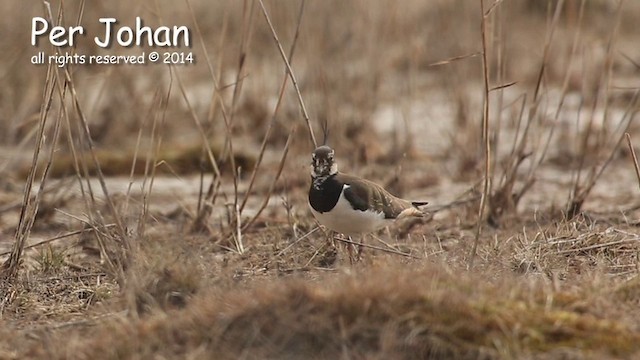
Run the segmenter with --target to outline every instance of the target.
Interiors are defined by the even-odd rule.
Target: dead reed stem
[[[640,169],[635,151],[631,141],[631,138],[629,133],[625,133],[626,138],[627,142],[633,162],[636,175],[637,177],[639,187],[640,185]]]
[[[59,240],[67,238],[73,236],[82,234],[88,232],[92,232],[96,230],[93,228],[89,228],[87,229],[83,229],[70,232],[60,235],[41,241],[37,243],[26,246],[24,246],[24,250],[30,249]],[[0,256],[10,255],[11,251],[1,252]],[[115,226],[115,224],[108,224],[103,227],[106,228],[111,228]]]
[[[543,149],[534,165],[530,169],[527,180],[527,182],[532,181],[536,170],[542,165],[550,146],[552,137],[555,133],[561,112],[564,107],[566,96],[568,92],[571,75],[575,62],[578,49],[579,41],[581,39],[584,14],[586,0],[581,0],[579,10],[577,24],[577,30],[574,36],[569,60],[563,81],[561,92],[560,101],[554,115],[554,121],[548,133]],[[552,30],[557,27],[559,16],[558,8],[556,8],[556,12],[557,16],[554,16],[552,26]],[[546,62],[548,50],[548,44],[545,48],[544,62]],[[551,39],[549,36],[546,42],[550,43]],[[556,6],[561,6],[563,2],[559,2]]]
[[[608,156],[599,168],[593,167],[591,170],[590,175],[585,184],[580,185],[577,181],[574,185],[574,189],[580,189],[574,191],[573,197],[568,205],[567,212],[567,217],[572,218],[580,212],[582,205],[594,187],[600,177],[604,172],[604,171],[613,160],[628,131],[633,121],[638,110],[637,105],[640,98],[640,90],[637,90],[630,102],[620,122],[618,128],[614,131],[620,131],[620,127],[622,132],[611,149]]]
[[[29,236],[38,208],[42,191],[39,191],[33,199],[31,195],[38,167],[38,160],[45,141],[45,137],[44,133],[49,111],[53,98],[53,94],[55,87],[56,77],[53,73],[56,71],[54,66],[50,64],[47,68],[47,72],[41,105],[38,132],[35,148],[23,195],[23,200],[18,223],[14,237],[14,243],[9,258],[2,265],[2,276],[8,280],[13,280],[17,274],[18,269],[24,249],[26,241]],[[44,172],[42,181],[46,178],[46,171]]]
[[[293,125],[292,129],[289,133],[287,138],[276,175],[269,188],[267,192],[261,205],[255,215],[247,222],[243,225],[242,230],[244,231],[257,219],[268,204],[276,184],[282,173],[292,139],[296,132],[297,125]]]
[[[472,247],[468,268],[472,271],[477,252],[478,244],[482,229],[483,221],[486,205],[490,190],[491,182],[491,144],[489,134],[489,73],[487,52],[488,48],[486,36],[486,17],[490,14],[485,14],[484,5],[483,0],[480,0],[481,29],[482,43],[482,58],[483,80],[484,90],[482,124],[482,130],[484,145],[484,154],[485,160],[483,190],[478,211],[478,218],[473,246]]]
[[[277,101],[275,105],[266,131],[262,141],[260,151],[253,170],[251,176],[245,196],[240,207],[240,212],[242,212],[248,200],[253,188],[257,174],[263,159],[269,137],[273,129],[274,124],[283,99],[289,77],[288,74],[288,70],[285,66],[285,73],[281,84]],[[301,1],[300,9],[299,9],[296,28],[291,46],[289,50],[289,60],[292,64],[295,50],[300,31],[300,27],[304,8],[305,1]]]
[[[156,144],[148,152],[146,160],[144,177],[142,182],[143,196],[143,206],[138,223],[137,232],[137,236],[143,236],[149,215],[149,206],[157,168],[157,162],[162,144],[163,137],[161,129],[165,126],[167,108],[172,89],[172,82],[170,82],[164,98],[160,96],[160,89],[157,90],[159,106],[153,108],[161,109],[154,114],[151,131],[151,144]],[[134,165],[132,165],[132,175],[133,173]],[[129,198],[127,197],[127,203]]]
[[[14,237],[14,242],[10,256],[2,265],[0,269],[3,277],[10,281],[16,278],[26,241],[29,236],[37,214],[39,205],[44,189],[48,173],[52,164],[55,147],[60,130],[60,124],[64,107],[64,94],[60,94],[61,107],[54,126],[54,134],[46,164],[40,180],[40,185],[34,199],[31,195],[34,182],[37,172],[40,153],[46,142],[45,131],[50,108],[53,101],[53,95],[57,85],[60,85],[57,69],[50,63],[47,68],[47,72],[42,99],[36,144],[24,192],[23,203],[21,208],[19,220]],[[45,10],[49,15],[49,19],[53,24],[53,17],[49,2],[44,2]],[[62,8],[60,8],[57,24],[61,22],[62,16]],[[66,94],[67,85],[65,82],[64,90]]]
[[[388,253],[416,259],[422,259],[424,258],[413,255],[409,253],[405,253],[397,250],[367,244],[360,242],[353,241],[349,239],[344,239],[337,237],[334,239],[347,244],[359,246]]]
[[[210,212],[210,208],[217,196],[219,188],[221,184],[220,180],[221,174],[215,155],[213,153],[211,145],[206,134],[191,105],[186,98],[186,95],[183,89],[182,93],[189,108],[190,113],[198,129],[203,141],[203,148],[206,153],[207,157],[213,168],[214,172],[214,177],[208,189],[206,196],[207,200],[203,201],[202,185],[198,200],[198,218],[202,221],[195,221],[194,224],[202,224],[203,220],[207,218]],[[205,44],[203,35],[191,4],[190,0],[186,0],[187,7],[196,31],[200,40],[200,46],[206,61],[208,71],[213,81],[214,89],[214,96],[215,100],[211,102],[210,113],[210,118],[215,112],[215,106],[219,103],[221,107],[221,112],[226,120],[226,112],[224,108],[224,104],[220,94],[216,73],[214,70],[213,65]],[[224,35],[225,31],[221,33]]]
[[[580,162],[578,168],[576,178],[573,184],[566,210],[567,218],[573,218],[582,210],[582,206],[601,175],[611,161],[612,161],[617,149],[624,139],[624,134],[628,129],[634,117],[637,110],[635,108],[638,98],[637,90],[621,120],[620,125],[625,124],[625,119],[628,115],[628,120],[624,129],[613,148],[601,167],[597,170],[597,164],[591,167],[584,183],[580,179],[585,166],[587,155],[591,151],[587,151],[588,143],[592,136],[597,136],[596,142],[598,147],[602,147],[606,146],[605,142],[601,139],[603,135],[593,134],[594,124],[597,112],[597,107],[602,103],[602,122],[603,128],[608,121],[609,115],[610,98],[609,95],[611,89],[612,75],[614,63],[614,56],[616,49],[616,42],[618,37],[624,1],[620,1],[617,6],[615,26],[612,30],[607,43],[607,51],[601,74],[598,81],[598,91],[591,107],[591,112],[586,131],[582,137]]]
[[[271,31],[273,37],[283,61],[287,69],[289,75],[293,84],[297,95],[301,110],[307,126],[311,140],[315,148],[318,144],[316,140],[304,102],[293,70],[280,42],[271,20],[269,16],[262,0],[258,0],[261,6],[262,12],[266,20]],[[302,0],[303,3],[306,0]]]

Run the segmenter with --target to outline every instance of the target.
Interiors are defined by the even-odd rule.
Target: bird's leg
[[[336,234],[332,230],[329,235],[325,237],[325,249],[322,254],[319,260],[320,266],[325,267],[329,267],[335,264],[337,256],[337,250],[335,242],[335,238]]]
[[[347,249],[350,262],[351,266],[352,265],[358,260],[358,252],[355,246],[352,242],[353,242],[352,238],[348,235],[345,235],[350,242],[346,244]]]
[[[362,234],[360,237],[360,242],[356,242],[351,236],[348,236],[349,241],[350,241],[347,245],[347,247],[349,254],[350,261],[352,265],[357,262],[359,262],[362,258],[361,256],[363,252],[363,246],[357,244],[363,244],[364,236],[366,235]]]
[[[335,236],[337,236],[337,233],[330,231],[330,236],[326,237],[326,244],[328,248],[334,248],[336,247],[336,243]]]
[[[357,257],[358,261],[361,260],[364,253],[364,246],[360,245],[358,245],[357,250]],[[360,238],[360,244],[364,244],[365,236],[367,235],[363,234],[362,234]]]
[[[357,246],[353,242],[353,240],[350,235],[343,235],[346,236],[349,241],[349,242],[345,244],[347,248],[347,252],[349,253],[349,263],[352,265],[360,260],[360,251]]]

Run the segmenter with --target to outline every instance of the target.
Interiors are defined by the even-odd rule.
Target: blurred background
[[[192,52],[196,63],[184,65],[73,65],[55,69],[72,85],[75,96],[54,89],[50,102],[43,149],[51,149],[57,119],[63,119],[49,175],[59,178],[76,174],[73,149],[83,156],[89,148],[89,135],[105,176],[143,175],[151,150],[158,172],[173,177],[214,171],[219,166],[222,178],[238,178],[242,189],[258,163],[257,191],[266,192],[277,172],[288,137],[292,134],[283,171],[274,192],[292,188],[293,203],[304,204],[308,175],[308,157],[313,147],[295,90],[289,80],[276,112],[281,87],[286,76],[285,67],[259,3],[250,1],[160,1],[84,3],[80,1],[50,2],[51,13],[66,27],[81,23],[88,35],[77,39],[77,47],[57,49],[87,55],[137,55],[150,50]],[[336,148],[343,169],[379,180],[400,196],[410,193],[445,204],[470,187],[483,173],[482,105],[485,94],[483,79],[481,12],[478,1],[306,1],[301,14],[301,2],[264,2],[284,52],[289,54],[295,42],[292,66],[316,139]],[[634,111],[640,58],[637,21],[640,5],[631,1],[551,1],[513,0],[485,4],[487,66],[490,112],[489,119],[496,189],[507,183],[511,193],[516,182],[528,191],[534,177],[549,180],[527,200],[535,207],[546,207],[558,198],[553,189],[560,177],[579,188],[569,169],[595,168],[609,157],[621,130],[636,132],[638,125],[626,122]],[[31,20],[35,16],[49,17],[46,2],[4,2],[0,7],[10,17],[0,25],[4,35],[0,43],[0,76],[4,88],[0,97],[0,167],[3,182],[20,186],[29,170],[47,87],[47,65],[31,65],[30,58],[43,50],[48,56],[56,51],[43,38],[37,47],[29,45]],[[190,30],[192,47],[172,49],[97,47],[91,39],[104,31],[99,17],[116,17],[121,25],[133,26],[137,15],[150,27],[186,25]],[[626,185],[619,189],[621,196],[635,186],[633,176],[624,176]],[[629,157],[625,146],[614,151],[614,159]],[[81,119],[86,119],[89,132],[85,135]],[[216,161],[215,166],[207,154],[209,148]],[[222,188],[231,191],[232,183],[227,181]]]
[[[640,73],[640,2],[605,0],[509,0],[505,1],[435,0],[321,0],[293,1],[263,0],[280,44],[276,43],[259,1],[218,0],[64,1],[0,1],[0,208],[0,256],[17,281],[1,282],[0,301],[0,358],[66,358],[72,353],[89,358],[228,357],[284,358],[307,353],[309,357],[404,358],[442,354],[442,358],[529,357],[555,351],[557,358],[592,356],[602,350],[618,358],[638,351],[638,297],[638,184],[631,154],[640,142],[637,114]],[[307,207],[312,130],[317,142],[334,146],[341,170],[377,181],[398,196],[429,201],[428,218],[387,229],[361,264],[347,264],[332,235],[319,230]],[[148,26],[188,26],[191,48],[97,47],[92,38],[104,32],[98,18],[112,17],[133,28],[137,16]],[[193,53],[195,64],[97,65],[48,66],[31,64],[31,57],[42,51],[46,56],[70,51],[82,55],[138,55],[152,51]],[[63,27],[82,25],[87,36],[76,38],[76,48],[52,48],[43,37],[36,48],[30,45],[32,17],[55,18]],[[290,59],[299,94],[289,78],[278,45]],[[488,128],[483,132],[484,103],[488,103]],[[482,194],[488,195],[482,218],[478,211]],[[485,145],[490,145],[490,169],[486,170]],[[310,120],[308,128],[299,100],[300,94]],[[485,193],[482,180],[488,172],[491,181]]]
[[[330,127],[329,141],[354,166],[361,162],[390,160],[414,150],[432,157],[453,157],[451,161],[474,162],[480,155],[472,138],[463,137],[470,127],[479,129],[483,91],[479,3],[459,0],[453,1],[306,1],[292,64],[317,137],[322,140],[321,124],[326,121]],[[189,148],[201,139],[194,117],[213,142],[223,143],[228,135],[219,100],[233,119],[232,132],[237,152],[255,153],[264,137],[284,75],[284,65],[257,2],[192,0],[184,2],[160,1],[86,3],[83,9],[80,1],[50,2],[54,17],[63,3],[63,26],[75,25],[78,19],[90,35],[103,33],[99,17],[116,17],[122,25],[132,26],[137,15],[150,27],[184,25],[191,29],[192,47],[178,50],[194,52],[196,64],[170,68],[164,65],[128,66],[82,65],[69,67],[92,137],[100,150],[119,152],[133,149],[139,132],[155,112],[162,112],[163,149]],[[504,108],[521,96],[532,98],[543,62],[545,66],[541,89],[550,104],[566,86],[570,95],[563,112],[589,107],[607,85],[607,97],[621,101],[632,93],[640,59],[636,21],[640,6],[632,1],[625,1],[621,12],[616,1],[586,1],[582,20],[579,1],[564,1],[555,27],[551,28],[557,1],[511,0],[496,5],[488,19],[490,86],[516,83],[503,92],[493,91],[494,105],[500,96]],[[37,2],[6,2],[0,5],[9,18],[2,23],[0,74],[4,88],[0,100],[0,162],[5,170],[19,168],[34,144],[34,130],[42,102],[47,66],[30,64],[30,57],[40,51],[53,52],[44,40],[36,48],[29,45],[31,17],[46,16],[44,4]],[[280,151],[294,123],[300,126],[293,140],[292,153],[307,156],[312,148],[292,85],[288,84],[281,109],[277,113],[274,130],[267,140],[267,150]],[[265,2],[285,52],[289,51],[295,33],[300,2]],[[98,48],[88,36],[78,39],[77,54],[137,54],[149,48]],[[155,93],[170,96],[161,109]],[[508,119],[504,109],[494,109],[492,115],[503,114]],[[604,71],[610,74],[606,84],[601,81]],[[61,140],[60,153],[69,145]],[[293,161],[285,166],[298,169]],[[576,116],[562,114],[569,121]],[[143,143],[149,132],[142,132]]]

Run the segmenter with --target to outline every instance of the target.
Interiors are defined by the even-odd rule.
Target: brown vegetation
[[[481,4],[476,1],[218,1],[159,1],[92,3],[78,0],[48,3],[6,2],[0,8],[9,18],[0,25],[4,38],[0,44],[0,73],[5,95],[0,97],[0,273],[0,358],[381,358],[631,358],[640,354],[639,220],[637,160],[633,152],[640,138],[637,122],[640,51],[635,31],[640,8],[635,2],[514,0]],[[368,237],[363,260],[350,266],[343,244],[315,224],[307,206],[308,164],[313,142],[323,143],[323,131],[336,152],[343,170],[380,182],[399,195],[428,200],[430,217],[419,223],[402,223]],[[96,48],[88,35],[73,48],[30,47],[26,32],[32,16],[52,16],[68,26],[81,22],[90,35],[99,31],[98,17],[113,16],[130,25],[140,15],[148,26],[187,24],[192,32],[192,48],[197,63],[189,65],[35,66],[28,59],[37,52],[74,51],[80,54],[134,54],[152,48]]]

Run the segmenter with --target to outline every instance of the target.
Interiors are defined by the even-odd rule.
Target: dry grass
[[[158,356],[207,358],[217,356],[232,358],[239,354],[253,358],[335,358],[344,356],[360,358],[467,358],[575,353],[582,352],[625,357],[635,352],[640,335],[621,314],[611,314],[597,307],[607,292],[553,291],[541,281],[525,281],[513,288],[513,279],[488,282],[480,276],[463,273],[455,274],[432,264],[409,271],[387,264],[384,268],[358,269],[353,274],[325,275],[316,280],[294,280],[263,284],[244,290],[233,290],[228,292],[210,291],[196,295],[185,309],[156,313],[141,321],[131,321],[124,316],[94,330],[104,336],[71,341],[68,348],[46,347],[31,355],[62,358],[71,351],[78,358],[152,358]]]
[[[634,32],[640,7],[633,2],[520,0],[484,3],[484,23],[477,1],[307,1],[303,3],[219,1],[85,3],[77,0],[51,3],[52,15],[68,26],[79,21],[93,34],[99,17],[113,15],[129,25],[137,14],[149,25],[189,24],[197,63],[190,66],[75,66],[63,68],[30,65],[29,58],[38,50],[25,41],[31,17],[48,14],[42,3],[4,2],[0,10],[14,15],[0,25],[5,37],[0,44],[0,77],[7,90],[0,102],[0,253],[5,264],[0,294],[0,358],[631,358],[640,355],[639,219],[637,164],[637,85],[640,54]],[[308,163],[313,141],[306,119],[321,143],[323,132],[337,153],[342,169],[381,182],[399,195],[430,201],[432,217],[421,223],[403,223],[368,238],[363,261],[350,266],[343,244],[315,224],[307,206]],[[135,53],[139,48],[98,50],[88,41],[79,41],[77,53]]]

